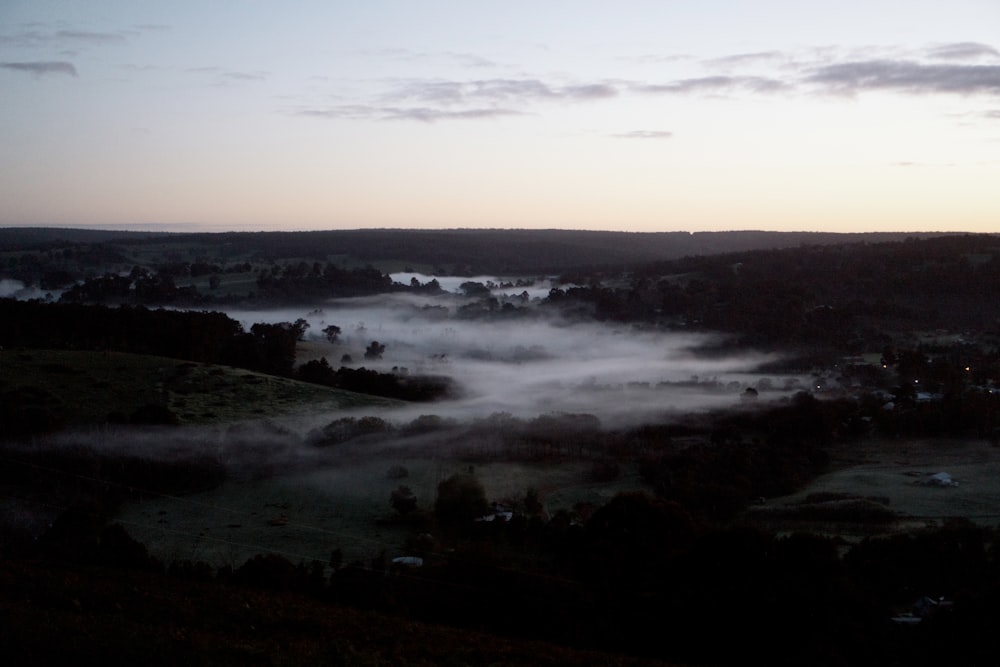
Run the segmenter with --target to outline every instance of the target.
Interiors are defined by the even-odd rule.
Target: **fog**
[[[461,284],[468,282],[476,282],[486,285],[490,283],[498,285],[509,283],[525,282],[532,283],[508,288],[497,287],[491,291],[496,296],[521,294],[526,291],[530,298],[544,298],[555,285],[550,277],[523,278],[506,278],[490,275],[480,275],[467,277],[457,276],[436,276],[413,272],[390,273],[390,278],[396,283],[410,285],[414,277],[420,284],[425,284],[435,279],[441,288],[447,292],[457,294],[461,293]]]
[[[248,525],[273,502],[299,508],[299,499],[319,497],[314,487],[339,496],[323,499],[345,513],[342,530],[360,530],[347,520],[357,515],[359,502],[371,510],[359,520],[370,523],[372,513],[384,512],[388,463],[404,462],[415,471],[407,482],[428,502],[449,460],[500,453],[509,443],[530,442],[535,435],[558,432],[562,441],[582,447],[594,439],[599,428],[613,429],[665,421],[707,409],[740,406],[746,387],[758,388],[762,404],[804,387],[801,378],[765,375],[759,369],[776,358],[772,355],[724,348],[718,335],[569,320],[539,302],[552,286],[545,280],[509,290],[514,311],[490,311],[482,302],[457,293],[467,277],[438,280],[447,293],[440,295],[397,293],[372,297],[328,300],[311,306],[262,310],[229,309],[225,312],[249,329],[254,323],[309,322],[298,362],[325,357],[332,367],[364,367],[388,373],[446,376],[452,379],[455,392],[447,399],[392,408],[370,407],[358,411],[328,410],[295,415],[279,414],[240,424],[159,427],[109,425],[59,433],[24,443],[24,454],[40,455],[49,448],[76,453],[90,463],[90,452],[155,460],[170,464],[160,472],[184,483],[189,474],[211,486],[218,470],[229,481],[208,524],[225,526],[240,497],[254,498],[242,511]],[[191,536],[203,534],[208,504],[185,514],[171,495],[163,501],[173,526],[186,526]],[[322,428],[347,417],[372,417],[384,419],[385,429],[337,436],[340,431]],[[157,514],[143,515],[139,505],[130,528],[147,527],[143,539],[164,539]],[[15,510],[39,526],[52,519],[36,506],[29,512],[18,505]],[[381,359],[365,359],[365,350],[373,340],[385,346]],[[328,342],[322,329],[333,324],[342,330],[337,342]],[[267,547],[255,532],[248,540],[258,551]],[[507,299],[503,288],[491,292],[501,304]],[[284,480],[278,487],[259,486],[267,480]],[[171,532],[165,543],[173,545],[179,537]],[[328,506],[322,517],[305,521],[328,521]],[[180,462],[190,465],[177,469],[168,466]]]
[[[801,387],[801,378],[765,376],[757,370],[777,357],[750,351],[719,353],[719,337],[711,334],[670,332],[594,322],[571,322],[529,303],[516,316],[469,316],[461,308],[477,302],[453,292],[442,296],[416,296],[409,294],[330,300],[314,308],[226,311],[247,328],[256,322],[309,321],[306,336],[335,369],[342,365],[415,375],[446,375],[455,382],[456,397],[432,404],[416,404],[378,415],[400,423],[428,413],[456,419],[482,418],[498,412],[528,419],[545,413],[586,413],[595,415],[608,427],[740,403],[740,395],[747,387],[772,388],[771,396],[793,391]],[[338,342],[324,345],[322,328],[334,324],[342,329]],[[374,340],[386,347],[381,359],[364,359],[365,348]],[[454,278],[438,280],[446,290],[468,280],[486,281],[489,277]],[[523,287],[508,290],[518,295]]]
[[[13,298],[21,300],[36,299],[45,299],[47,294],[57,298],[61,291],[55,290],[47,292],[36,286],[27,286],[21,281],[13,279],[4,278],[0,280],[0,298]]]

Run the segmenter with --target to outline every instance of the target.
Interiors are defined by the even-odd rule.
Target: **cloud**
[[[429,108],[404,108],[400,109],[383,109],[383,120],[416,120],[424,122],[432,122],[440,120],[468,120],[487,119],[509,116],[524,115],[519,111],[510,109],[494,108],[478,108],[453,111]]]
[[[667,131],[634,130],[629,132],[611,135],[615,138],[634,139],[667,139],[672,137],[674,133]]]
[[[695,60],[693,56],[685,54],[658,55],[646,54],[646,55],[622,57],[618,60],[645,65],[654,65],[687,61]]]
[[[464,67],[475,68],[491,68],[499,66],[496,62],[473,53],[449,51],[437,52],[426,52],[400,48],[384,48],[382,49],[371,49],[360,51],[362,55],[396,60],[405,62],[435,60],[440,61],[450,61]]]
[[[472,68],[493,68],[499,65],[495,62],[477,55],[469,53],[445,52],[443,55],[456,61],[461,65]]]
[[[266,79],[266,74],[259,72],[250,72],[231,71],[227,72],[224,72],[220,75],[226,79],[244,81],[262,81]]]
[[[755,93],[772,93],[790,90],[793,86],[786,82],[774,78],[751,76],[730,76],[719,75],[704,77],[681,79],[662,84],[644,84],[633,87],[638,92],[656,94],[684,94],[717,93],[744,91]]]
[[[614,86],[606,83],[594,83],[554,86],[537,79],[508,79],[499,78],[464,81],[444,80],[423,80],[411,82],[385,95],[387,99],[412,99],[443,104],[457,105],[484,102],[512,102],[526,104],[537,101],[555,100],[564,101],[585,101],[614,97],[619,93]]]
[[[744,66],[780,61],[784,60],[787,56],[783,52],[777,51],[763,51],[761,52],[747,53],[730,55],[717,58],[706,61],[709,66],[721,67]]]
[[[76,77],[78,72],[72,63],[63,61],[35,61],[33,62],[8,62],[0,63],[0,67],[16,71],[21,71],[29,73],[37,77],[50,74],[63,74]]]
[[[121,44],[127,42],[125,37],[122,33],[104,32],[98,32],[71,30],[60,30],[53,35],[54,39],[60,41],[66,41],[99,45],[112,44]]]
[[[298,115],[332,119],[390,121],[395,120],[413,120],[428,123],[451,120],[479,120],[524,115],[524,112],[512,109],[500,108],[473,108],[457,110],[451,110],[426,107],[403,107],[352,105],[343,105],[334,107],[306,109],[297,112]]]
[[[529,114],[532,104],[540,102],[583,102],[605,99],[618,95],[618,89],[612,84],[603,82],[560,85],[552,85],[537,79],[498,79],[460,80],[409,80],[395,83],[395,87],[377,97],[373,102],[348,105],[314,107],[296,111],[296,115],[354,120],[414,120],[424,122],[489,119]]]
[[[803,86],[819,86],[826,91],[851,95],[865,91],[883,90],[906,94],[1000,94],[1000,64],[994,64],[1000,57],[1000,51],[990,45],[976,42],[955,42],[937,45],[918,51],[906,51],[894,46],[871,47],[847,53],[829,48],[801,50],[797,52],[767,51],[733,54],[700,61],[710,72],[707,76],[675,79],[660,83],[632,83],[627,89],[637,93],[686,95],[747,93],[764,94],[795,92]],[[759,75],[730,75],[727,69],[752,67],[771,68]]]
[[[849,94],[870,90],[884,90],[920,94],[937,93],[978,94],[1000,94],[1000,66],[972,65],[927,65],[911,61],[887,60],[873,60],[840,63],[817,68],[806,78],[807,82],[821,85],[835,92]]]
[[[1000,51],[988,45],[974,42],[958,42],[939,46],[929,49],[927,55],[931,58],[945,60],[970,60],[982,58],[1000,58]]]
[[[617,96],[618,92],[616,88],[609,84],[586,84],[588,85],[568,86],[557,91],[558,96],[566,99],[585,100],[592,100],[609,98]]]
[[[1000,94],[1000,65],[983,59],[1000,58],[1000,53],[990,45],[974,42],[954,42],[917,50],[905,50],[896,46],[874,46],[848,51],[827,47],[786,51],[770,50],[732,54],[696,62],[708,70],[707,75],[654,81],[611,79],[575,81],[558,78],[523,76],[484,78],[398,78],[371,82],[381,90],[345,106],[318,105],[295,112],[299,115],[344,119],[375,120],[414,120],[425,122],[495,118],[533,113],[539,105],[573,104],[612,99],[624,94],[657,95],[726,96],[787,95],[810,91],[853,95],[868,91],[887,91],[899,94]],[[402,59],[450,58],[483,68],[494,63],[456,52],[421,53],[403,50],[369,52]],[[642,63],[663,63],[695,59],[685,56],[643,57]],[[617,138],[667,138],[671,134],[638,132],[613,135]],[[744,70],[737,74],[727,71],[737,68]]]
[[[25,48],[55,48],[65,51],[72,51],[81,46],[98,46],[119,45],[127,43],[128,31],[104,32],[64,29],[55,31],[27,30],[14,34],[0,35],[0,43]]]

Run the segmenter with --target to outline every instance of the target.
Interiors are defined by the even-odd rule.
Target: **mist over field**
[[[26,286],[22,281],[8,278],[0,279],[0,298],[32,299],[37,298],[44,298],[45,292],[38,287]]]
[[[802,378],[765,376],[757,370],[777,358],[774,354],[708,351],[721,339],[711,334],[667,332],[593,322],[569,321],[552,312],[536,310],[514,317],[477,317],[462,310],[478,302],[459,293],[459,285],[467,281],[485,282],[489,277],[464,278],[438,279],[446,295],[395,294],[332,300],[310,308],[263,310],[227,310],[227,314],[249,327],[255,322],[309,321],[305,340],[314,342],[332,367],[346,366],[412,375],[449,376],[455,383],[455,396],[445,401],[397,408],[384,417],[402,422],[429,413],[456,419],[482,418],[501,411],[525,419],[548,413],[589,413],[608,426],[637,423],[643,420],[735,404],[748,386],[786,392],[800,389]],[[548,283],[532,286],[526,298],[521,287],[492,290],[497,299],[518,298],[523,305],[552,289]],[[342,329],[337,343],[326,345],[322,330],[332,324]],[[365,358],[365,349],[374,340],[386,347],[380,359]],[[403,273],[424,282],[431,277]]]

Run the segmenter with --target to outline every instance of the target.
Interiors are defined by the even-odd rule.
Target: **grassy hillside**
[[[328,604],[294,593],[278,593],[216,584],[190,582],[169,576],[25,561],[0,561],[0,641],[7,665],[85,662],[160,665],[290,665],[313,664],[346,665],[544,665],[667,666],[666,662],[567,648],[535,641],[524,641],[416,622],[384,614],[355,610]]]
[[[21,414],[28,413],[55,426],[78,426],[117,421],[199,424],[218,423],[319,408],[331,410],[393,404],[389,400],[320,386],[229,367],[195,363],[161,357],[115,352],[48,350],[2,350],[0,354],[0,392],[8,406],[17,405]]]

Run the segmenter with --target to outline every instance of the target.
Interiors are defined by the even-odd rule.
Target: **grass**
[[[386,407],[396,403],[389,400],[224,366],[195,363],[160,357],[114,352],[47,350],[2,350],[0,354],[0,393],[40,393],[61,424],[71,427],[105,423],[114,415],[126,419],[145,406],[153,405],[168,409],[180,424],[213,424],[321,409],[334,410],[368,407]]]
[[[851,538],[904,531],[926,525],[940,524],[956,518],[967,518],[981,525],[1000,526],[1000,450],[982,441],[963,441],[926,439],[872,440],[844,445],[834,452],[834,470],[815,479],[795,493],[785,497],[769,499],[765,505],[750,508],[747,517],[783,531],[793,524],[797,529]],[[864,500],[880,521],[823,520],[821,514],[842,510],[846,519]],[[948,472],[959,485],[941,488],[921,483],[927,475]],[[809,519],[801,508],[822,510]],[[885,521],[888,511],[896,514],[896,521]]]
[[[211,490],[182,497],[161,496],[126,505],[115,519],[162,560],[203,560],[215,566],[239,565],[257,553],[278,552],[293,562],[328,561],[332,549],[342,549],[345,560],[367,562],[384,550],[388,557],[408,555],[406,543],[421,527],[405,521],[384,521],[395,516],[389,504],[390,493],[402,483],[411,488],[418,500],[419,510],[432,511],[438,482],[454,473],[467,472],[470,465],[462,461],[387,457],[383,454],[364,460],[354,460],[341,464],[318,464],[311,470],[252,480],[230,480]],[[601,506],[619,491],[643,488],[639,479],[630,476],[604,485],[584,482],[589,466],[584,462],[553,464],[491,463],[473,465],[489,501],[519,501],[530,486],[539,490],[549,513],[571,509],[580,502]],[[386,475],[392,465],[404,465],[409,475],[399,480]]]

